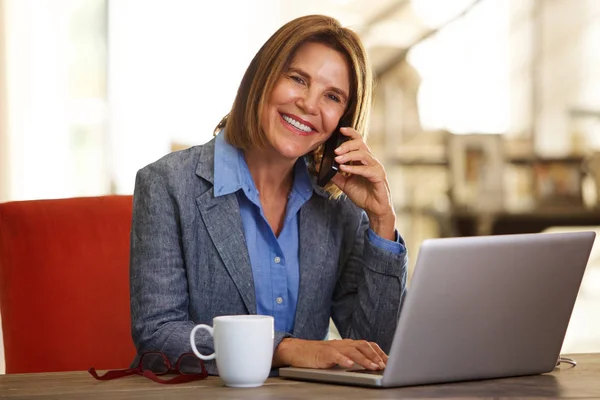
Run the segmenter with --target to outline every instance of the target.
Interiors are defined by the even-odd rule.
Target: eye
[[[332,100],[339,103],[340,101],[341,103],[341,100],[337,95],[333,94],[328,94],[327,97]]]
[[[301,84],[305,84],[305,83],[304,79],[299,76],[295,75],[290,75],[290,79],[291,79]]]

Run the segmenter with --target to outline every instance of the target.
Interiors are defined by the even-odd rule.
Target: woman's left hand
[[[391,240],[395,240],[395,226],[396,218],[393,206],[389,185],[384,167],[374,156],[359,133],[352,128],[344,127],[339,131],[349,139],[335,150],[336,160],[340,166],[340,171],[348,174],[336,174],[331,181],[338,186],[355,204],[366,212],[369,218],[371,229],[381,237]]]

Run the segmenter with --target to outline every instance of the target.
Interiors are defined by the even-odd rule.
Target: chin
[[[296,159],[305,155],[308,151],[307,149],[302,148],[302,149],[292,144],[288,144],[284,145],[281,145],[276,148],[278,152],[279,153],[284,157],[290,159]]]
[[[302,156],[307,153],[296,151],[279,151],[280,154],[284,157],[290,159],[296,159],[302,157]]]

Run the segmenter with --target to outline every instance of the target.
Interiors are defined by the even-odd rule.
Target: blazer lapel
[[[209,190],[197,197],[196,202],[198,209],[213,243],[239,292],[249,313],[256,314],[256,301],[254,283],[251,264],[245,239],[238,201],[235,193],[215,198],[212,186]],[[209,182],[214,184],[214,139],[204,147],[197,167],[196,174]]]
[[[312,331],[311,322],[316,320],[312,314],[314,307],[314,296],[312,292],[316,291],[320,287],[324,260],[327,255],[325,250],[329,247],[331,215],[325,209],[326,200],[315,194],[301,209],[299,219],[299,255],[300,280],[298,299],[295,318],[294,333]]]

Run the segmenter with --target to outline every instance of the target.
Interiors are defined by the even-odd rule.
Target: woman
[[[368,369],[384,368],[405,289],[407,259],[404,244],[395,229],[395,215],[384,169],[364,143],[370,109],[372,78],[364,49],[356,34],[340,26],[336,20],[323,16],[305,16],[285,24],[262,46],[245,73],[230,113],[218,124],[216,138],[204,145],[171,154],[137,172],[131,240],[131,297],[133,338],[139,353],[152,350],[163,352],[173,359],[190,350],[189,333],[196,323],[210,324],[215,316],[233,314],[265,314],[275,316],[274,368],[286,365],[323,368],[357,363]],[[343,174],[337,174],[323,190],[314,183],[315,160],[343,117],[353,124],[339,130],[348,140],[335,150]],[[330,316],[346,340],[326,341]],[[213,345],[210,336],[197,335],[198,350],[212,353]],[[217,373],[213,362],[207,364],[210,373]]]

